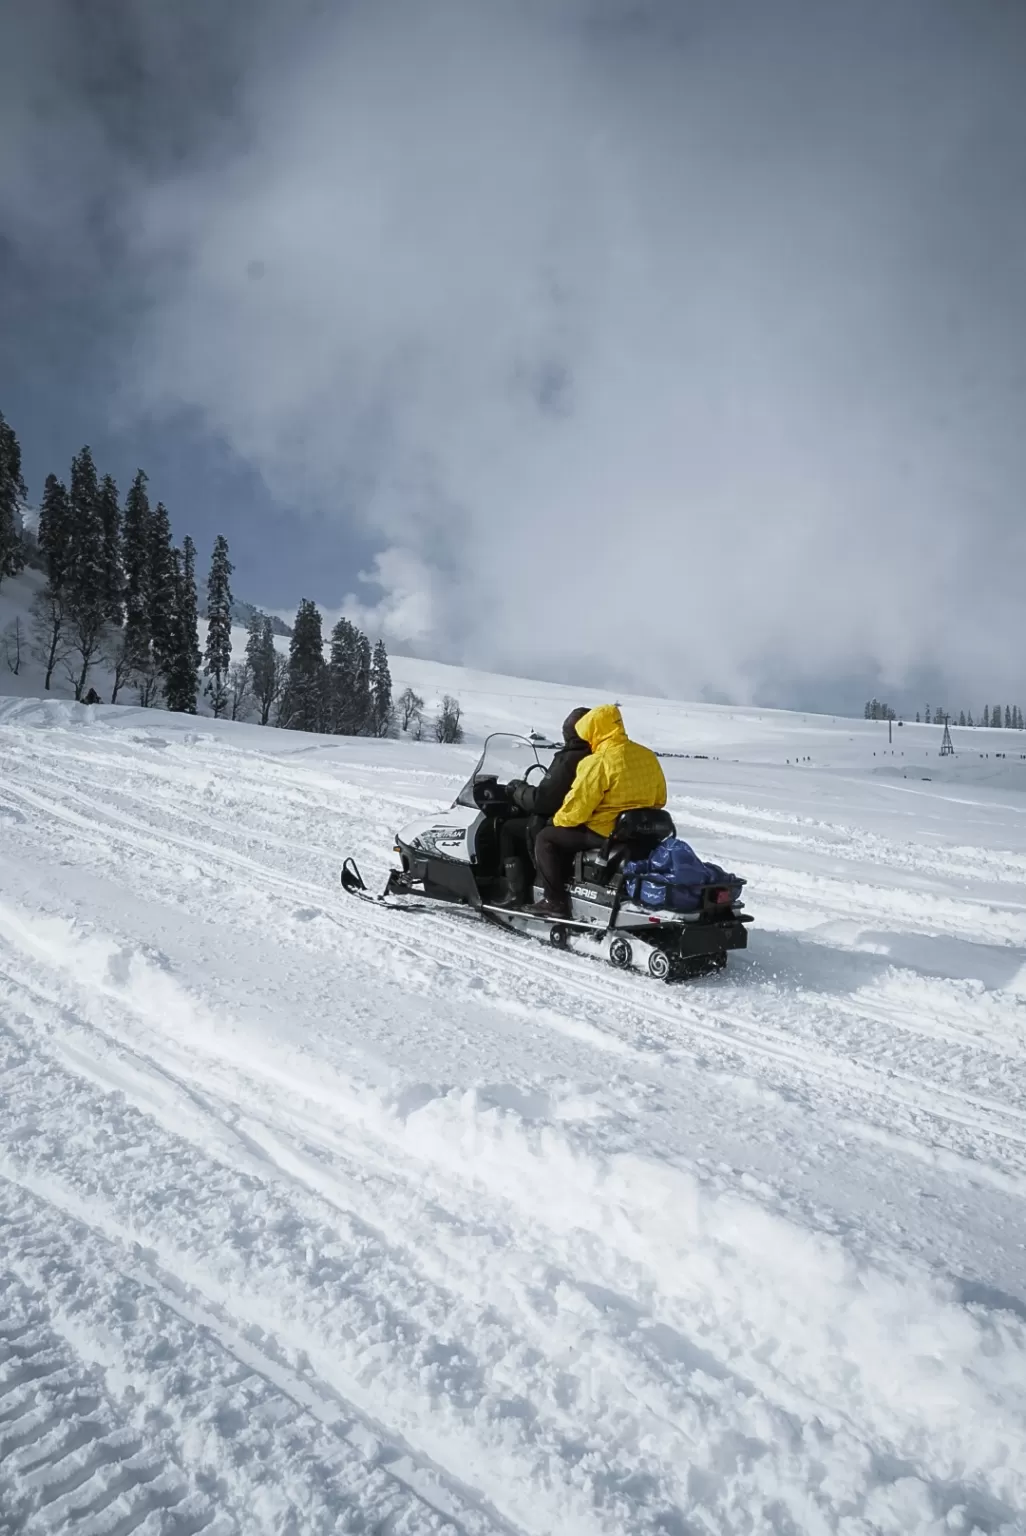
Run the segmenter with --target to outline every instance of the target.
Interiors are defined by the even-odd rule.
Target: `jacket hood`
[[[576,732],[595,752],[604,746],[628,741],[620,710],[616,704],[605,704],[588,711],[577,723]]]
[[[576,708],[563,721],[562,730],[564,744],[568,747],[578,748],[586,745],[579,734],[577,728],[577,723],[590,712],[584,708]]]

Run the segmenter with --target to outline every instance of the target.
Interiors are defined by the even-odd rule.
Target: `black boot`
[[[506,895],[496,905],[507,908],[521,908],[528,898],[528,883],[523,863],[518,857],[505,860],[504,869],[507,890]]]

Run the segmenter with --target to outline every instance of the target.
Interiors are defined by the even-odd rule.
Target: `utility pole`
[[[940,752],[940,756],[950,755],[954,755],[954,749],[952,740],[949,729],[949,718],[945,713],[944,720],[944,730]]]

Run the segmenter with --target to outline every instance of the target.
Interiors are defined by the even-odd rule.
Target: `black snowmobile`
[[[616,968],[645,970],[656,978],[674,982],[724,968],[729,950],[746,948],[748,916],[737,898],[738,881],[702,887],[696,912],[645,907],[627,895],[623,865],[647,858],[663,840],[676,834],[673,821],[666,809],[650,808],[622,812],[605,846],[576,855],[569,887],[570,917],[552,918],[496,904],[508,893],[499,850],[499,829],[506,818],[519,814],[506,789],[510,782],[544,774],[547,764],[534,742],[500,732],[487,739],[479,762],[451,808],[429,819],[413,823],[397,834],[394,851],[398,859],[380,896],[369,894],[353,858],[345,861],[340,878],[346,893],[399,911],[461,906],[475,910],[483,918],[564,948],[577,936],[592,941]]]

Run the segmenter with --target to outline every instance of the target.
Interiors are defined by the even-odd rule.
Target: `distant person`
[[[87,705],[98,705],[103,703],[102,699],[99,695],[94,687],[91,686],[83,701]]]
[[[500,829],[500,854],[507,883],[507,895],[498,905],[509,907],[521,907],[530,897],[530,876],[534,866],[533,846],[539,832],[561,807],[573,784],[580,763],[592,750],[576,731],[577,723],[589,713],[583,706],[572,711],[563,722],[562,731],[564,745],[556,754],[543,778],[535,783],[512,781],[508,787],[513,802],[522,815],[505,820]]]
[[[606,703],[590,711],[576,723],[576,732],[591,748],[590,756],[583,757],[568,795],[550,825],[540,831],[535,842],[535,858],[545,893],[543,900],[526,910],[541,916],[564,917],[570,913],[565,881],[574,854],[606,844],[621,811],[666,805],[666,781],[656,754],[628,738],[618,706]]]

